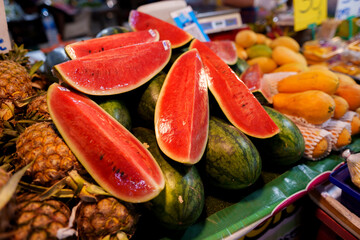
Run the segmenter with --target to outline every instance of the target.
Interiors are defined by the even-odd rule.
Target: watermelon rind
[[[80,41],[69,44],[65,46],[65,50],[68,55],[71,59],[74,59],[115,48],[136,44],[159,41],[159,34],[157,30],[151,29],[142,31],[122,33],[95,38]]]
[[[163,153],[173,160],[186,164],[194,164],[200,160],[205,150],[207,139],[209,115],[209,103],[207,85],[203,65],[197,50],[195,49],[184,53],[175,61],[167,75],[162,87],[156,104],[154,120],[156,137],[159,146]]]
[[[258,150],[262,159],[264,164],[269,168],[283,167],[287,167],[296,164],[302,157],[304,153],[305,149],[305,142],[302,133],[294,122],[284,115],[276,110],[267,106],[263,107],[281,130],[278,134],[270,138],[262,139],[250,138]]]
[[[129,15],[129,19],[128,21],[131,28],[135,31],[141,31],[149,29],[155,29],[159,32],[160,36],[160,40],[170,40],[172,48],[178,48],[183,46],[192,40],[194,37],[182,29],[176,26],[165,21],[148,14],[135,10],[131,10]]]
[[[149,151],[144,147],[140,141],[115,119],[93,101],[87,97],[55,83],[49,87],[47,95],[47,101],[49,110],[51,117],[59,132],[71,150],[83,166],[98,184],[115,197],[127,202],[138,203],[149,201],[158,195],[163,189],[165,185],[165,181],[164,176],[160,167]]]
[[[165,189],[155,198],[146,203],[146,206],[152,215],[160,224],[169,229],[176,229],[174,230],[184,229],[194,223],[200,217],[204,207],[205,199],[203,182],[195,165],[188,166],[173,161],[162,154],[157,144],[154,131],[143,127],[138,127],[133,129],[133,134],[148,147],[148,149],[152,154],[159,164],[165,176]]]
[[[278,133],[280,130],[264,109],[260,103],[232,69],[204,44],[195,38],[190,45],[190,49],[197,49],[199,52],[207,75],[208,83],[208,87],[215,98],[226,117],[233,125],[247,135],[259,138],[266,138],[271,137]]]
[[[207,180],[214,186],[225,189],[242,189],[250,186],[256,182],[261,173],[262,167],[262,163],[259,152],[249,138],[239,130],[232,125],[216,117],[211,117],[209,123],[209,137],[206,150],[204,162],[203,161]]]
[[[137,88],[147,82],[164,68],[170,59],[171,55],[171,49],[170,42],[166,40],[162,41],[138,44],[112,49],[68,61],[54,66],[53,72],[58,78],[63,80],[69,85],[79,91],[91,95],[112,95],[127,92]]]

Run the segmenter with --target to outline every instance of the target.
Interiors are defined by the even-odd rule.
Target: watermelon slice
[[[150,29],[155,29],[159,32],[160,36],[160,40],[170,40],[172,48],[177,48],[182,46],[191,41],[194,38],[190,34],[178,27],[167,22],[145,13],[136,10],[132,10],[129,15],[129,23],[131,27],[134,31],[140,31]]]
[[[259,65],[255,64],[250,66],[242,73],[240,77],[241,79],[258,100],[259,102],[263,104],[272,103],[272,96],[270,92],[269,86],[267,86],[266,81],[263,81],[263,74]]]
[[[130,45],[142,43],[159,41],[159,34],[156,30],[151,29],[143,31],[122,33],[101,37],[99,38],[94,38],[87,40],[80,41],[69,44],[65,46],[65,50],[68,55],[71,59],[79,58],[87,55],[104,51],[114,48]]]
[[[227,118],[233,125],[246,134],[258,138],[268,138],[278,133],[279,129],[274,122],[251,92],[230,67],[226,64],[204,44],[195,38],[190,45],[190,49],[197,48],[205,67],[205,70],[208,76],[208,86]]]
[[[209,116],[209,103],[206,79],[203,66],[198,51],[194,49],[186,52],[179,57],[174,63],[168,73],[160,92],[155,111],[155,131],[158,144],[161,150],[170,158],[176,161],[187,164],[194,164],[200,160],[205,150],[208,136]]]
[[[202,42],[208,47],[222,59],[225,63],[229,65],[233,65],[236,64],[237,60],[238,60],[235,43],[233,41],[229,40],[217,40],[219,41]]]
[[[165,67],[171,56],[171,47],[169,41],[160,41],[133,45],[112,49],[102,52],[93,54],[59,64],[54,66],[54,71],[56,75],[74,88],[84,93],[91,95],[109,95],[123,93],[135,89],[148,81]]]
[[[165,182],[163,174],[159,166],[156,161],[150,153],[130,132],[93,101],[86,97],[54,83],[49,87],[47,99],[50,114],[58,130],[71,150],[97,183],[114,196],[122,200],[135,203],[148,201],[155,197],[163,190]]]

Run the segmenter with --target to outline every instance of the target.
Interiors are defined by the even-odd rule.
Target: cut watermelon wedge
[[[129,15],[129,23],[134,31],[141,31],[151,29],[155,29],[159,32],[160,36],[160,40],[170,40],[172,48],[177,48],[182,46],[191,41],[194,37],[180,28],[167,22],[145,13],[136,10],[132,10]]]
[[[267,138],[273,136],[279,132],[280,130],[258,101],[247,87],[233,71],[233,70],[204,44],[195,38],[190,45],[190,49],[197,48],[205,67],[206,72],[208,76],[208,86],[222,110],[228,119],[233,125],[246,134],[258,138]]]
[[[135,89],[148,81],[164,68],[170,59],[171,53],[171,46],[169,41],[159,41],[157,42],[145,43],[112,49],[102,52],[93,54],[80,58],[68,61],[54,66],[54,73],[61,79],[62,79],[72,87],[84,93],[92,95],[109,95],[123,93]]]
[[[267,86],[266,81],[263,81],[263,74],[259,65],[255,64],[250,66],[242,73],[240,77],[241,79],[258,100],[261,104],[265,104],[272,103],[272,96],[270,92],[269,86]]]
[[[88,40],[79,41],[65,46],[65,50],[68,55],[71,59],[79,58],[91,54],[100,52],[119,47],[122,47],[130,45],[142,43],[159,41],[159,35],[158,31],[151,29],[142,31],[122,33],[97,38],[93,38]]]
[[[170,158],[176,161],[187,164],[194,164],[200,160],[205,150],[208,136],[209,118],[209,105],[206,75],[198,51],[194,49],[184,53],[175,61],[167,75],[159,95],[155,110],[155,131],[158,144],[161,150]]]
[[[236,64],[237,60],[238,60],[235,43],[233,41],[227,40],[217,40],[219,41],[202,42],[208,47],[228,65],[232,65]]]
[[[165,182],[164,177],[160,168],[156,161],[147,149],[124,127],[94,102],[86,97],[54,83],[49,87],[47,99],[50,114],[58,130],[65,141],[77,158],[98,184],[115,197],[128,202],[145,202],[157,196],[164,187]]]

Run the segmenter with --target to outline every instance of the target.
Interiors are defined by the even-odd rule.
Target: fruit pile
[[[350,135],[360,132],[359,116],[357,112],[359,100],[342,98],[342,88],[357,88],[358,84],[349,80],[342,83],[339,76],[328,70],[307,70],[307,66],[296,68],[289,59],[303,59],[298,51],[282,45],[294,45],[290,40],[271,40],[271,48],[264,50],[264,46],[247,45],[248,67],[239,62],[234,41],[203,43],[176,27],[149,15],[133,10],[128,18],[133,31],[99,37],[66,45],[64,52],[67,56],[55,63],[48,59],[45,65],[51,69],[52,76],[38,72],[39,63],[31,69],[22,47],[16,47],[7,54],[0,55],[1,118],[0,139],[1,150],[0,165],[0,200],[1,214],[0,235],[12,239],[55,239],[59,238],[102,239],[149,239],[148,233],[137,231],[137,227],[156,223],[159,229],[185,229],[199,220],[204,212],[206,191],[213,188],[229,191],[242,190],[254,185],[259,178],[264,167],[286,169],[306,158],[316,160],[326,157],[330,150],[340,151],[352,140]],[[343,125],[332,128],[332,121],[342,121]],[[265,96],[263,106],[255,96]],[[239,37],[235,44],[250,42]],[[347,124],[343,117],[351,115]],[[295,68],[291,74],[281,74]]]

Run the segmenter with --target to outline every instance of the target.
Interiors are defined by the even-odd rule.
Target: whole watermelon
[[[294,164],[301,159],[305,150],[305,142],[303,137],[299,129],[291,120],[281,113],[274,109],[270,107],[264,106],[266,111],[280,129],[280,132],[274,136],[266,139],[251,138],[252,141],[257,148],[261,156],[263,163],[268,167],[289,166]]]
[[[204,187],[199,174],[195,166],[187,166],[176,162],[168,158],[162,154],[157,144],[154,131],[143,127],[133,128],[133,133],[142,143],[147,145],[149,150],[159,164],[165,177],[165,188],[158,196],[147,203],[147,207],[153,216],[165,227],[169,229],[183,229],[194,223],[200,216],[204,207],[205,198],[204,193]]]
[[[96,38],[97,38],[110,35],[121,33],[129,32],[130,31],[126,28],[122,26],[112,26],[101,30],[101,31],[96,34]]]
[[[215,186],[226,189],[242,189],[254,184],[259,177],[262,169],[262,164],[260,156],[256,148],[246,135],[232,125],[220,119],[213,117],[211,117],[209,125],[209,133],[207,147],[205,154],[204,165],[206,176],[210,183]]]

